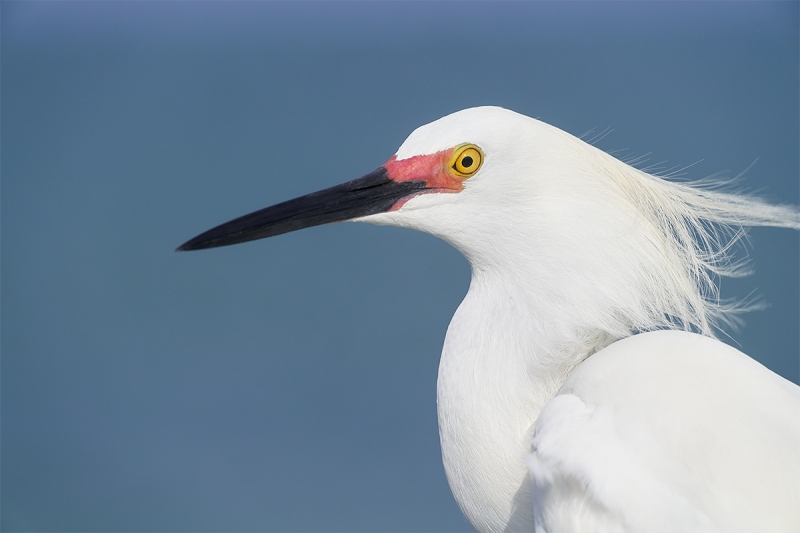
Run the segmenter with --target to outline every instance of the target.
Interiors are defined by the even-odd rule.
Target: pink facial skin
[[[414,181],[423,181],[429,190],[409,196],[400,200],[393,205],[390,211],[396,211],[409,200],[418,194],[435,193],[454,193],[463,190],[463,182],[465,178],[456,175],[448,168],[455,148],[451,148],[433,154],[414,156],[407,159],[399,160],[394,156],[383,165],[390,179],[397,182]]]

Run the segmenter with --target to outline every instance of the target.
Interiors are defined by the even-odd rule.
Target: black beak
[[[358,179],[265,208],[222,224],[197,236],[180,246],[177,251],[197,250],[235,244],[278,235],[297,230],[333,222],[343,221],[387,211],[399,200],[426,189],[426,184],[422,181],[396,182],[390,179],[384,166]]]

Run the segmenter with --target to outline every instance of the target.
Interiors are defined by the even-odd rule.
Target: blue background
[[[240,2],[100,3],[2,2],[2,529],[8,531],[301,531],[453,531],[469,529],[448,490],[440,459],[435,407],[437,360],[448,321],[469,286],[469,266],[452,248],[422,233],[357,224],[332,225],[230,248],[180,254],[172,250],[187,239],[223,221],[285,199],[360,176],[386,161],[415,127],[462,108],[493,103],[533,116],[576,134],[613,128],[598,146],[675,165],[696,164],[687,173],[697,179],[725,169],[734,176],[756,161],[742,185],[772,201],[798,204],[798,3],[258,3]],[[757,229],[751,233],[756,276],[723,283],[723,296],[762,295],[771,308],[749,315],[747,327],[729,340],[786,377],[798,382],[798,236],[789,230]]]

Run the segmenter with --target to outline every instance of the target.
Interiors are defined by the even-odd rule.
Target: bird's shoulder
[[[661,331],[632,336],[599,351],[576,368],[553,399],[543,409],[535,425],[531,453],[527,459],[531,475],[537,523],[543,530],[579,530],[587,524],[602,525],[602,530],[754,530],[798,530],[800,522],[800,388],[778,376],[734,348],[709,338],[677,331]]]

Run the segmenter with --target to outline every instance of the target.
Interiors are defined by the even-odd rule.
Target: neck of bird
[[[530,275],[515,279],[502,270],[473,268],[473,275],[469,291],[453,318],[448,329],[439,369],[438,386],[438,406],[440,435],[445,468],[451,488],[462,510],[477,530],[484,531],[518,530],[533,523],[530,489],[524,458],[529,453],[533,427],[542,408],[555,394],[573,367],[590,354],[598,340],[591,335],[568,331],[548,310],[555,308],[552,299],[560,297]]]

